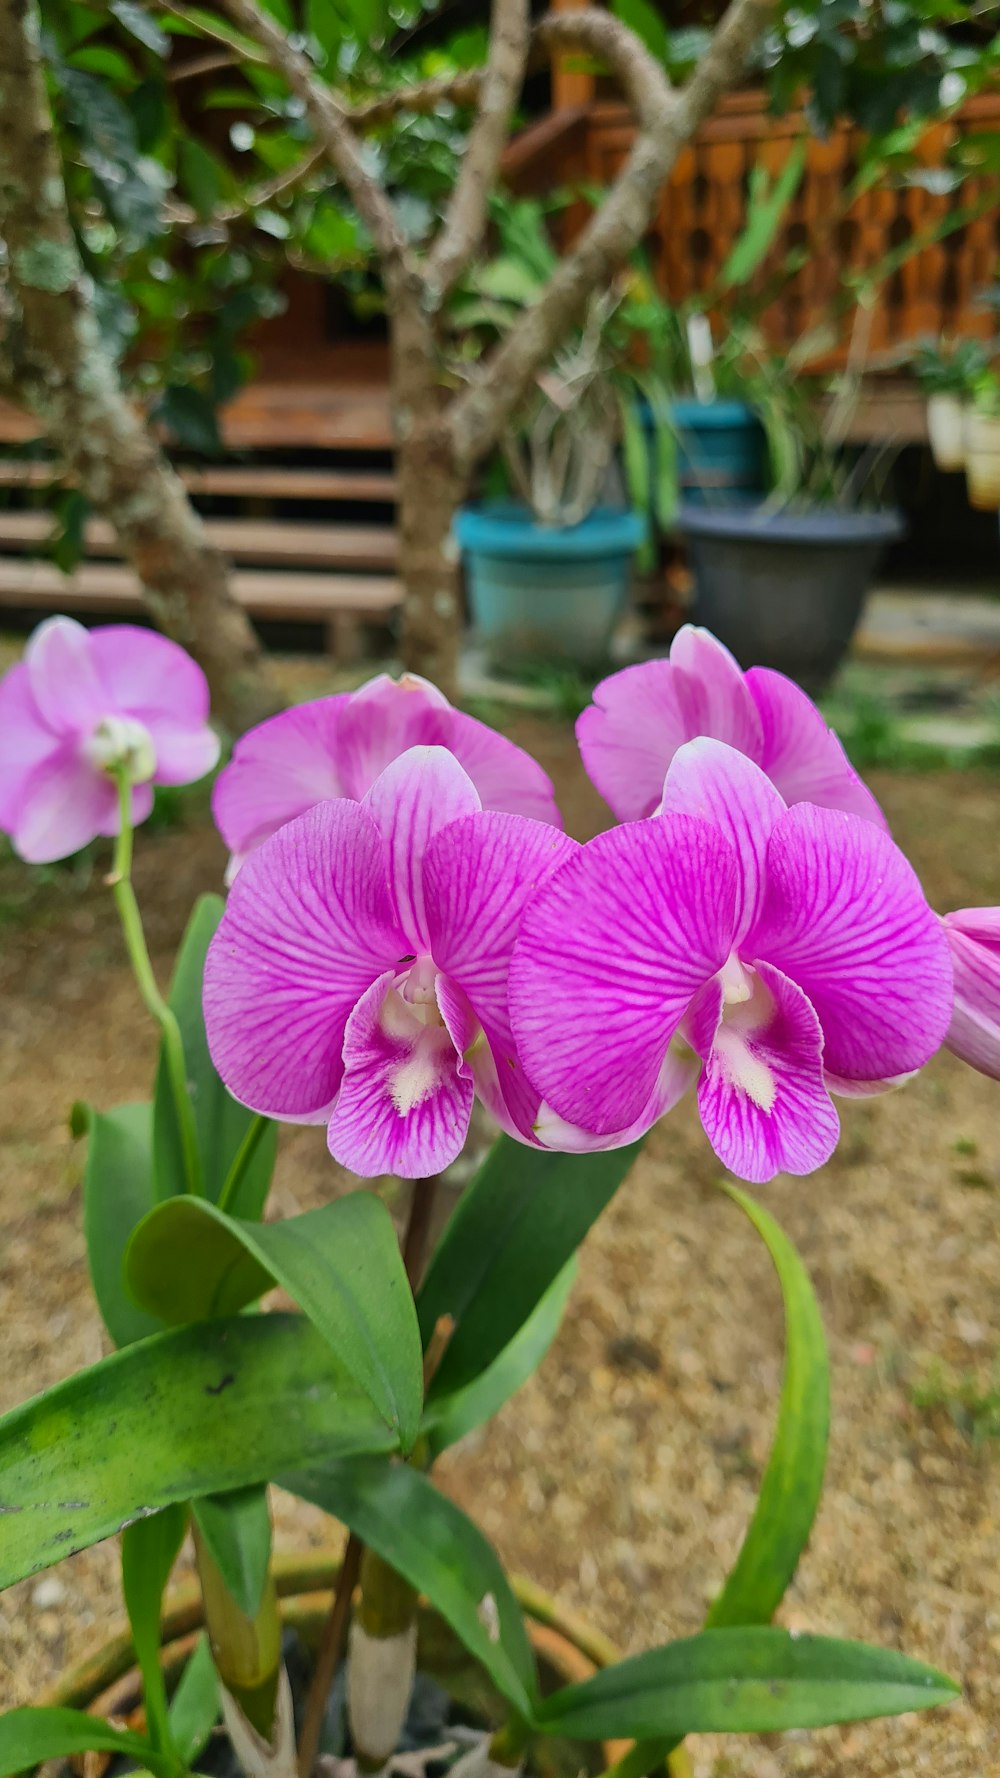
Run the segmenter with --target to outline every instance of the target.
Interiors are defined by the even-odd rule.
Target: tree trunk
[[[61,164],[46,96],[40,50],[40,22],[34,0],[0,0],[0,233],[6,247],[9,291],[13,302],[3,343],[5,389],[32,409],[91,505],[113,525],[125,554],[140,579],[151,615],[164,631],[191,651],[206,672],[216,715],[238,733],[281,706],[250,621],[232,597],[225,562],[207,540],[202,522],[122,387],[114,363],[102,342],[90,298],[90,288],[68,220]]]
[[[459,644],[462,628],[459,551],[451,533],[453,517],[466,492],[466,480],[458,471],[445,418],[446,392],[439,381],[437,344],[432,327],[410,292],[398,288],[391,303],[392,391],[397,444],[399,563],[404,589],[402,656],[406,668],[433,681],[450,698],[456,691]]]

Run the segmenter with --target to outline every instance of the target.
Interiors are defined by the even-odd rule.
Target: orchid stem
[[[270,1121],[267,1117],[258,1114],[252,1120],[237,1151],[222,1188],[217,1206],[220,1211],[229,1212],[256,1154],[258,1148],[269,1127]]]
[[[670,1778],[692,1778],[692,1769],[689,1757],[681,1740],[668,1741],[640,1741],[635,1742],[622,1757],[600,1774],[600,1778],[644,1778],[648,1774],[664,1768]]]
[[[161,1030],[165,1062],[174,1100],[182,1150],[186,1190],[194,1195],[203,1195],[202,1172],[193,1109],[188,1089],[182,1037],[176,1017],[160,992],[151,963],[138,904],[131,879],[133,849],[132,788],[125,771],[116,772],[121,826],[115,844],[111,885],[121,924],[127,952],[143,1003]]]

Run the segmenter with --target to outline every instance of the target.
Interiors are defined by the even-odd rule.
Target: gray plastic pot
[[[826,683],[844,657],[858,623],[871,579],[884,548],[904,533],[903,517],[895,510],[853,511],[824,506],[800,512],[774,511],[765,507],[709,509],[683,504],[677,524],[686,541],[696,586],[692,619],[718,635],[744,667],[761,665],[779,669],[812,690]]]

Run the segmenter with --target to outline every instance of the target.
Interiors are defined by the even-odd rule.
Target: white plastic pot
[[[988,511],[1000,509],[1000,416],[985,414],[972,411],[966,415],[965,439],[966,453],[966,476],[970,504],[977,509]]]
[[[961,470],[965,464],[965,408],[959,397],[945,392],[929,396],[927,403],[927,427],[932,454],[936,466],[943,471]]]

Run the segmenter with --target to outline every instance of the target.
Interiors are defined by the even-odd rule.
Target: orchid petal
[[[693,995],[720,967],[731,949],[737,882],[737,860],[724,837],[706,823],[671,814],[604,833],[568,858],[529,906],[514,950],[509,999],[515,1037],[529,1077],[543,1099],[566,1121],[602,1135],[627,1129],[642,1115],[657,1083],[673,1035]]]
[[[220,751],[219,736],[205,723],[195,725],[189,721],[176,722],[157,713],[138,720],[144,721],[151,739],[155,757],[154,781],[165,786],[193,784],[207,775],[217,763]]]
[[[74,855],[101,833],[117,833],[119,822],[117,785],[82,756],[73,738],[43,760],[23,784],[12,834],[15,851],[28,863],[46,863]]]
[[[765,1183],[781,1171],[801,1175],[814,1171],[833,1154],[839,1134],[839,1119],[824,1085],[822,1063],[823,1035],[818,1018],[804,992],[778,970],[761,963],[755,966],[757,980],[751,999],[728,1010],[720,1023],[699,1083],[698,1100],[703,1127],[718,1158],[734,1174],[753,1183]]]
[[[89,633],[81,624],[68,617],[58,616],[44,621],[30,636],[23,655],[39,716],[58,734],[69,735],[91,731],[107,712],[107,697],[98,674]]]
[[[679,700],[689,738],[706,735],[725,742],[751,758],[759,759],[761,743],[760,723],[742,671],[730,651],[705,628],[688,624],[681,627],[671,645],[669,661],[677,683]]]
[[[525,1081],[521,1069],[508,1087],[510,1106],[501,1089],[497,1057],[467,996],[459,986],[444,974],[439,974],[436,983],[437,1004],[458,1056],[459,1075],[473,1083],[477,1096],[502,1129],[523,1142],[534,1143],[533,1124],[538,1102],[537,1096]],[[497,1055],[511,1067],[517,1067],[512,1036],[506,1031],[493,1031]]]
[[[23,797],[35,771],[43,762],[60,754],[63,744],[59,736],[40,717],[32,692],[27,667],[20,661],[0,680],[0,828],[11,833],[16,827]]]
[[[419,744],[449,747],[451,706],[438,688],[416,674],[404,674],[398,681],[383,673],[370,680],[346,700],[338,716],[336,735],[336,758],[346,794],[360,800],[383,770],[398,756]]]
[[[369,811],[386,843],[391,885],[400,922],[413,950],[421,952],[432,950],[425,905],[424,858],[433,837],[461,817],[481,812],[481,800],[471,780],[455,758],[442,747],[413,747],[386,767],[367,794],[362,805]]]
[[[887,829],[888,823],[871,792],[851,765],[835,732],[828,727],[821,713],[801,688],[782,674],[771,669],[754,667],[746,673],[746,683],[757,710],[763,734],[763,750],[759,757],[761,765],[788,804],[804,802],[844,811],[868,819]]]
[[[541,1146],[563,1152],[587,1152],[612,1150],[629,1144],[644,1134],[676,1105],[696,1079],[700,1070],[700,1060],[686,1045],[675,1039],[670,1046],[651,1094],[639,1115],[629,1127],[611,1134],[598,1135],[562,1120],[550,1105],[542,1103],[535,1118],[534,1132]]]
[[[276,833],[247,860],[233,888],[206,960],[204,1006],[209,1046],[215,1067],[233,1095],[256,1111],[295,1122],[326,1118],[341,1084],[343,1042],[348,1016],[374,979],[396,964],[408,947],[394,914],[386,880],[384,844],[368,811],[351,801],[323,802]]]
[[[512,952],[525,907],[552,872],[582,849],[552,826],[514,815],[490,811],[458,820],[440,831],[429,845],[423,870],[430,950],[439,969],[464,991],[483,1029],[492,1057],[499,1088],[492,1089],[493,1070],[478,1050],[474,1069],[483,1099],[505,1129],[529,1136],[540,1097],[527,1079],[512,1035],[508,1005],[508,976]]]
[[[1000,1081],[1000,907],[962,910],[944,915],[943,922],[954,970],[955,1001],[952,1020],[946,1039],[947,1047],[981,1073]]]
[[[562,821],[551,780],[529,753],[484,723],[458,710],[453,710],[450,717],[448,746],[472,779],[480,795],[484,809],[517,814],[561,829]]]
[[[885,832],[863,818],[800,803],[788,810],[773,831],[768,849],[766,893],[761,918],[742,946],[743,956],[764,958],[800,985],[818,1015],[825,1036],[825,1066],[846,1079],[873,1081],[921,1067],[943,1042],[952,1013],[952,975],[944,932],[925,900],[915,872]]]
[[[828,1092],[837,1096],[855,1099],[862,1099],[881,1096],[897,1090],[914,1078],[918,1070],[912,1070],[902,1074],[875,1080],[852,1080],[836,1074],[832,1070],[824,1068],[824,1079]]]
[[[772,830],[785,811],[785,803],[762,770],[749,759],[723,742],[703,738],[686,743],[675,755],[668,770],[663,791],[662,811],[686,814],[706,820],[723,832],[736,854],[739,865],[736,923],[733,943],[738,945],[756,918],[762,901],[767,848]]]
[[[231,853],[247,854],[284,824],[302,814],[317,803],[346,794],[332,742],[340,712],[349,699],[345,693],[292,707],[262,723],[237,740],[231,760],[223,769],[215,783],[212,798],[213,818]]]
[[[99,626],[89,633],[90,652],[106,698],[103,714],[108,711],[132,715],[150,727],[157,716],[165,717],[182,726],[206,725],[209,715],[209,688],[203,671],[181,646],[154,631],[133,625]]]
[[[408,1178],[428,1177],[441,1171],[459,1155],[466,1136],[474,1095],[472,1079],[462,1072],[450,1034],[445,1026],[425,1023],[394,988],[391,970],[377,979],[358,1002],[347,1023],[343,1049],[344,1079],[329,1122],[328,1141],[334,1158],[360,1176],[370,1178],[389,1173]]]

